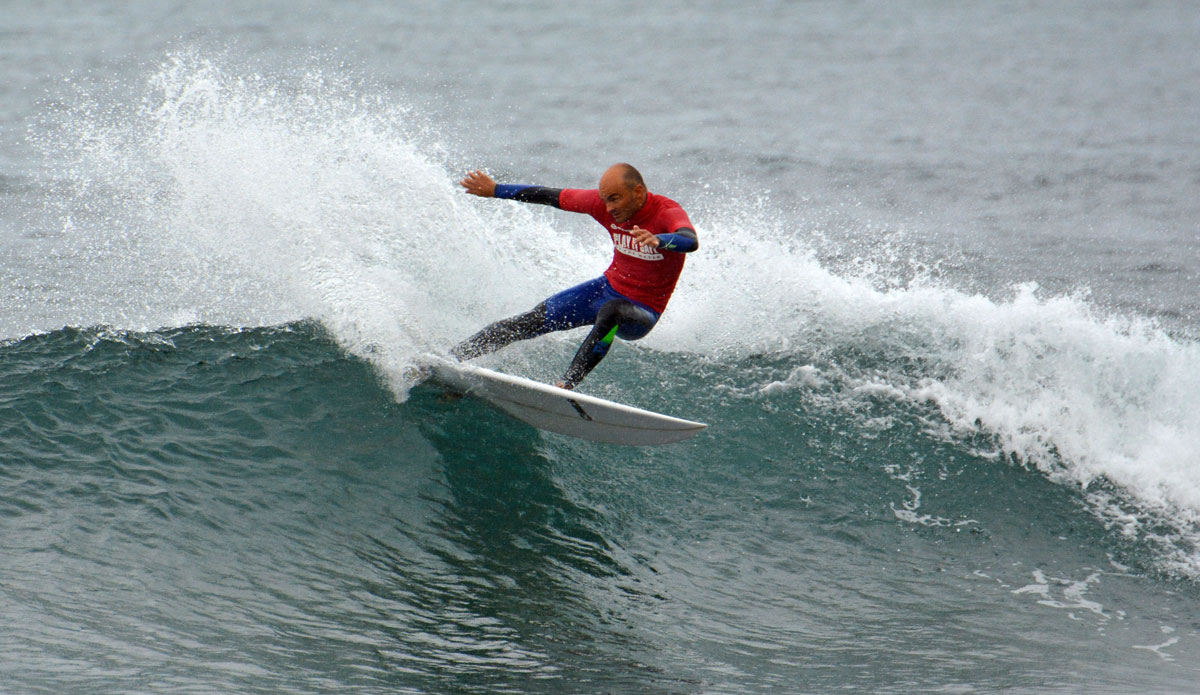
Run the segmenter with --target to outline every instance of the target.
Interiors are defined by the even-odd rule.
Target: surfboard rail
[[[685,440],[707,429],[707,424],[670,416],[473,365],[440,360],[430,363],[431,374],[436,380],[489,403],[517,419],[536,428],[592,441],[637,446],[661,445]]]

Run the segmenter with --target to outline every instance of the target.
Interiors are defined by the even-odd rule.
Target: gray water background
[[[929,260],[961,251],[960,283],[990,291],[1031,280],[1057,293],[1089,287],[1102,305],[1168,318],[1176,328],[1195,326],[1199,159],[1196,122],[1200,111],[1200,12],[1190,2],[942,3],[811,2],[594,4],[496,3],[52,3],[46,6],[11,2],[4,9],[0,129],[0,163],[10,197],[42,166],[41,154],[27,142],[27,130],[58,101],[71,98],[63,80],[131,90],[170,50],[196,45],[278,71],[339,62],[372,86],[402,94],[436,131],[432,138],[461,163],[544,184],[587,186],[610,161],[630,160],[645,170],[655,188],[677,194],[707,184],[738,198],[768,197],[772,209],[803,233],[815,228],[864,243],[899,234]],[[3,206],[6,244],[31,233],[11,205]]]

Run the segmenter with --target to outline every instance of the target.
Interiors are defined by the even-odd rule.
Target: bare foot
[[[556,382],[557,387],[567,390],[572,390],[573,388],[574,387],[568,385],[561,381]]]

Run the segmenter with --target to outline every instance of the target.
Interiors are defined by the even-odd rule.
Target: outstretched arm
[[[561,189],[519,184],[497,184],[493,178],[484,172],[476,170],[468,173],[460,183],[468,193],[482,197],[492,197],[516,200],[520,202],[534,203],[560,207],[559,200]]]

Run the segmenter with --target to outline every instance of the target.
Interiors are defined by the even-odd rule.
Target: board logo
[[[581,406],[576,400],[572,399],[567,399],[570,404],[580,416],[583,419],[587,421],[592,421],[593,419]]]

